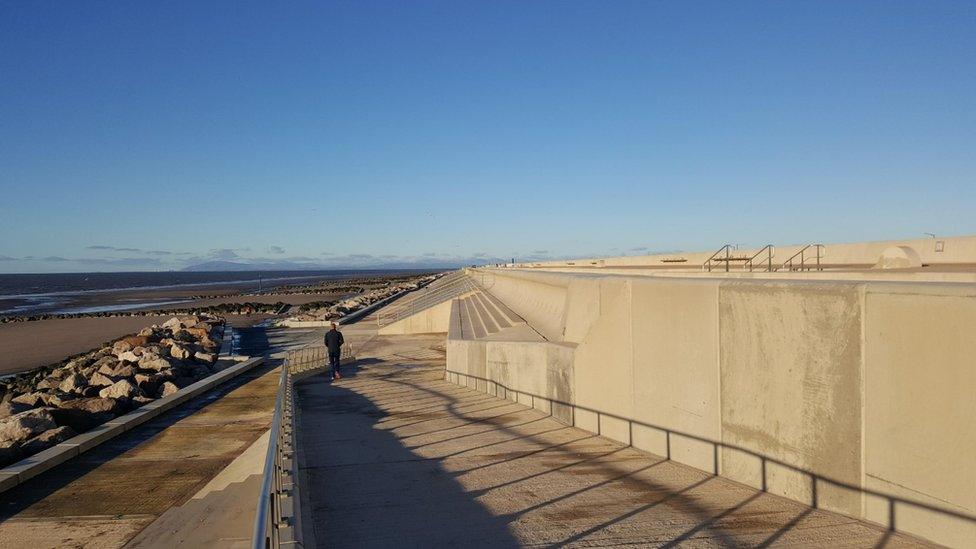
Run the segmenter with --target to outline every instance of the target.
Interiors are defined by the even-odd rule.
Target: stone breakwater
[[[309,310],[288,319],[294,321],[324,321],[336,319],[362,309],[381,300],[403,291],[411,291],[423,287],[436,279],[438,275],[428,275],[426,276],[416,277],[408,281],[391,283],[384,287],[369,290],[359,295],[351,297],[324,307]]]
[[[211,316],[182,316],[145,328],[137,334],[121,338],[99,349],[83,354],[62,365],[40,369],[0,381],[0,466],[5,466],[43,450],[156,399],[167,396],[219,370],[216,362],[223,332],[223,319]]]

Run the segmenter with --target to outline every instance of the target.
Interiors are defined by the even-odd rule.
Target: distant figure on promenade
[[[334,320],[331,324],[331,329],[324,335],[324,342],[328,350],[330,364],[333,374],[333,379],[341,379],[340,366],[341,347],[345,341],[342,334],[338,329],[338,324]]]

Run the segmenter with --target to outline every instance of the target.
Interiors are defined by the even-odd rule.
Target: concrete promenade
[[[345,328],[356,341],[358,363],[343,380],[331,385],[322,375],[298,383],[300,455],[303,477],[306,547],[421,546],[536,546],[545,545],[606,546],[743,546],[918,547],[925,543],[848,517],[804,506],[562,424],[540,411],[444,381],[444,335],[371,336],[368,321]]]
[[[62,464],[0,496],[0,547],[28,547],[35,549],[62,547],[249,547],[267,442],[267,431],[271,421],[279,375],[276,363],[269,362],[92,450]],[[245,343],[259,351],[276,351],[317,339],[319,333],[302,330],[269,330],[269,334],[259,333]]]

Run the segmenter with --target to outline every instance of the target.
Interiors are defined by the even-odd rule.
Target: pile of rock
[[[137,334],[119,339],[104,347],[85,354],[57,367],[43,369],[3,380],[0,385],[0,467],[47,448],[156,399],[164,397],[217,371],[216,360],[223,332],[223,320],[216,317],[185,316],[173,318],[162,324],[145,328]]]
[[[364,308],[376,302],[403,291],[412,291],[424,286],[436,279],[436,275],[430,275],[415,278],[404,282],[391,283],[384,287],[371,290],[356,296],[340,301],[329,306],[311,310],[293,317],[287,320],[308,321],[319,321],[336,319]]]

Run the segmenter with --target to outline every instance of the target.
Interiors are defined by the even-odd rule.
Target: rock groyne
[[[0,467],[27,457],[145,404],[169,395],[219,370],[217,359],[225,323],[219,316],[175,316],[162,324],[148,327],[136,334],[120,338],[105,346],[76,357],[66,363],[13,376],[0,381]]]

